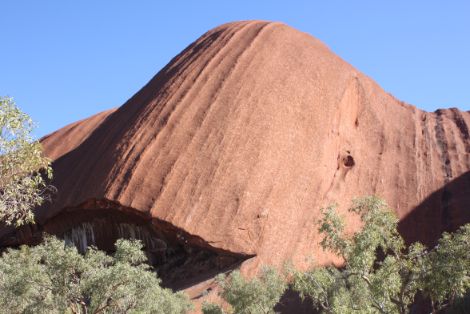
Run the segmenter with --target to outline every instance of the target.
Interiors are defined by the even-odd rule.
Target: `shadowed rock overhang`
[[[149,263],[155,270],[161,279],[164,286],[180,289],[212,277],[219,273],[234,269],[240,266],[241,262],[254,256],[238,252],[231,252],[215,248],[199,237],[192,235],[166,222],[154,219],[134,209],[124,207],[116,203],[105,200],[90,200],[74,208],[66,208],[43,224],[25,226],[0,238],[0,248],[16,247],[22,244],[34,245],[40,242],[45,234],[52,234],[64,240],[66,245],[73,245],[83,254],[92,246],[111,254],[115,251],[115,242],[119,239],[129,239],[140,240]]]

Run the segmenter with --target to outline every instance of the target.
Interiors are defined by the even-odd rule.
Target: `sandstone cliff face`
[[[332,262],[331,256],[319,250],[316,222],[320,207],[337,202],[343,214],[353,197],[376,194],[384,198],[400,217],[402,231],[409,241],[420,240],[430,244],[445,230],[451,230],[470,220],[470,113],[452,109],[428,113],[400,101],[384,91],[374,82],[341,59],[315,38],[280,23],[250,21],[226,24],[209,31],[178,55],[145,86],[122,106],[67,127],[43,139],[46,154],[54,159],[54,184],[59,190],[53,203],[38,210],[37,219],[44,230],[57,230],[57,217],[67,212],[82,213],[82,217],[92,217],[94,210],[107,209],[137,214],[151,222],[156,229],[163,226],[175,234],[185,234],[184,241],[199,247],[245,259],[241,270],[251,274],[262,264],[280,265],[291,258],[298,266],[305,266],[311,256],[319,263]],[[348,220],[351,231],[357,228],[357,219]]]

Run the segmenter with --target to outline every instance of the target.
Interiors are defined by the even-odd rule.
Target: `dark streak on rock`
[[[460,132],[462,140],[463,140],[465,148],[466,153],[470,153],[470,135],[468,127],[459,110],[455,108],[451,108],[453,109],[450,109],[453,114],[453,120]]]
[[[448,149],[448,145],[443,124],[443,110],[436,110],[436,124],[435,129],[436,137],[436,141],[440,150],[440,154],[442,165],[443,170],[445,174],[444,181],[446,184],[442,190],[441,199],[441,218],[442,223],[441,227],[443,231],[449,230],[452,219],[450,206],[452,195],[450,191],[447,187],[447,183],[449,183],[453,176],[452,171]]]
[[[443,124],[443,120],[442,116],[443,112],[442,110],[438,110],[434,113],[436,113],[436,122],[435,129],[436,141],[439,148],[441,152],[440,157],[441,157],[442,167],[445,174],[445,183],[447,183],[451,180],[453,176],[450,161],[450,157],[448,151],[448,145]]]

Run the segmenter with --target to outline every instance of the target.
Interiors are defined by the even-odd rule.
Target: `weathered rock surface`
[[[384,91],[372,80],[341,59],[315,38],[280,23],[251,21],[226,24],[209,31],[178,55],[136,94],[118,109],[105,112],[57,131],[42,140],[47,155],[54,159],[54,184],[59,191],[53,202],[37,212],[38,224],[48,230],[48,222],[67,211],[80,211],[91,217],[101,202],[116,204],[116,210],[125,209],[184,232],[196,246],[243,257],[256,256],[242,263],[244,272],[252,273],[262,264],[281,265],[291,258],[298,266],[306,265],[311,255],[320,263],[330,262],[332,257],[319,250],[316,222],[321,207],[335,202],[343,213],[353,197],[374,194],[383,197],[402,219],[401,230],[409,241],[420,240],[430,244],[445,230],[451,230],[470,220],[470,113],[452,109],[425,112],[398,100]],[[351,230],[357,228],[357,218],[348,220]]]

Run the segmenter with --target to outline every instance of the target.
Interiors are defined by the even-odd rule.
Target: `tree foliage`
[[[48,195],[47,192],[51,189],[47,184],[43,175],[44,173],[50,180],[52,173],[49,160],[42,155],[41,145],[37,141],[33,141],[31,134],[34,125],[30,117],[19,109],[10,97],[0,97],[0,221],[9,225],[14,224],[18,226],[26,223],[30,223],[34,222],[34,216],[32,210],[43,202]]]
[[[431,251],[423,263],[423,272],[422,277],[423,293],[430,298],[434,309],[438,309],[443,308],[458,302],[458,306],[463,306],[463,299],[467,299],[467,310],[469,310],[468,302],[470,289],[470,223],[463,226],[453,234],[449,233],[444,233],[439,241],[437,246]]]
[[[274,308],[279,301],[287,286],[284,279],[272,268],[265,268],[260,277],[251,280],[247,280],[241,275],[239,271],[235,271],[227,278],[224,276],[219,276],[218,281],[222,289],[221,296],[230,306],[230,313],[241,314],[263,314],[274,313]],[[214,304],[203,304],[203,314],[221,314],[225,312],[218,306]]]
[[[445,233],[434,249],[428,250],[419,242],[407,247],[397,230],[398,220],[385,202],[374,196],[355,200],[349,211],[359,215],[363,224],[363,229],[351,236],[346,235],[344,231],[344,222],[337,214],[334,206],[324,209],[319,229],[324,236],[321,247],[344,258],[344,266],[340,268],[330,266],[322,268],[318,267],[304,273],[294,272],[293,287],[303,296],[308,296],[313,302],[316,308],[326,313],[408,313],[418,291],[431,300],[433,311],[441,309],[451,304],[466,293],[470,287],[470,225],[463,226],[454,234]]]
[[[19,249],[9,249],[0,260],[0,309],[2,313],[161,313],[185,313],[191,308],[191,304],[185,295],[161,288],[159,279],[146,263],[146,257],[142,250],[142,245],[139,241],[121,240],[116,241],[116,251],[112,257],[103,252],[92,248],[84,255],[79,254],[75,247],[67,246],[61,241],[53,237],[47,237],[43,243],[35,247],[23,246]]]

